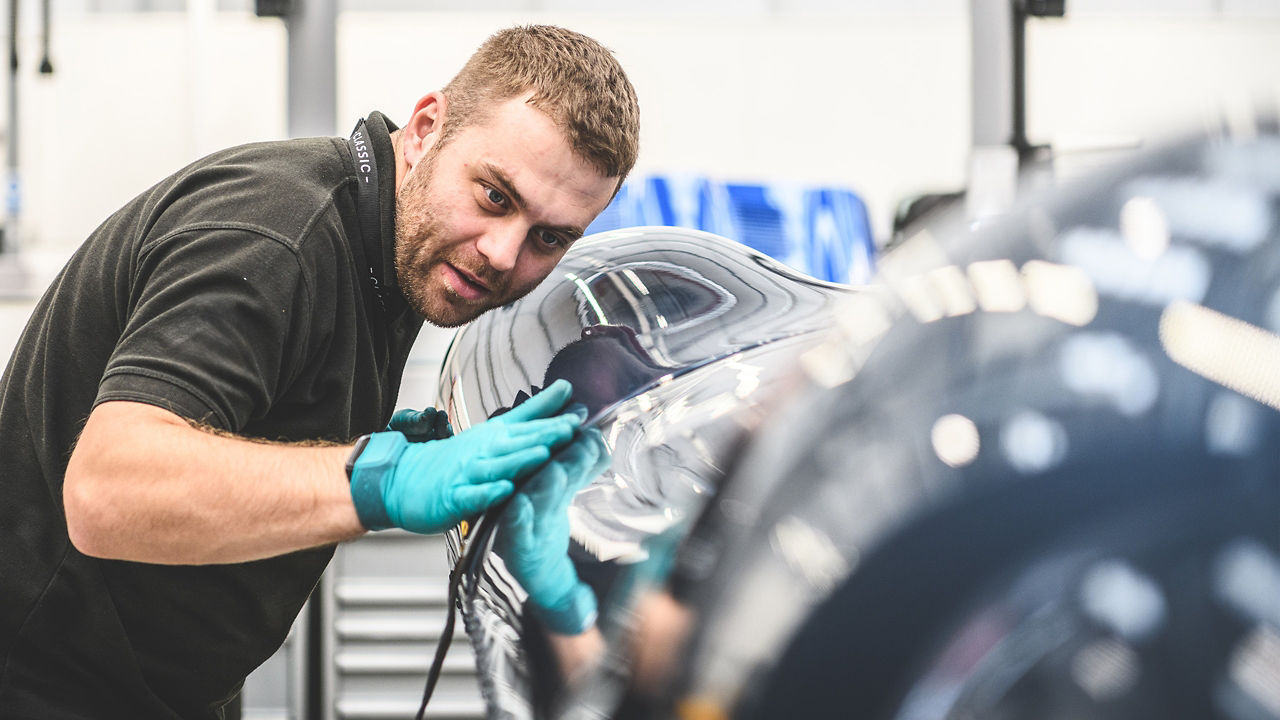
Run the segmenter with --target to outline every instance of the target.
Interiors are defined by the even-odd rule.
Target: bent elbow
[[[115,535],[110,522],[111,513],[109,499],[103,496],[103,484],[97,475],[73,454],[64,479],[63,490],[63,504],[68,537],[78,552],[91,557],[112,558],[110,540]]]
[[[158,423],[171,424],[164,411],[149,405],[118,401],[101,404],[92,411],[72,451],[64,477],[62,496],[67,532],[72,545],[84,555],[109,559],[131,559],[130,527],[139,515],[139,496],[133,489],[137,482],[144,449],[135,439],[149,436]]]

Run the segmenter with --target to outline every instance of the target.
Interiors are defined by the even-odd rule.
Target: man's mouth
[[[443,267],[448,283],[455,293],[466,300],[478,300],[490,294],[490,287],[473,274],[450,263],[446,262]]]

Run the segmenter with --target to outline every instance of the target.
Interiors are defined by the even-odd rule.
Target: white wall
[[[78,245],[92,229],[127,200],[193,159],[225,145],[284,136],[284,30],[281,24],[244,15],[219,16],[213,27],[193,30],[184,14],[142,13],[61,17],[54,27],[52,54],[56,74],[36,76],[38,39],[29,35],[23,39],[23,67],[19,87],[22,207],[21,241],[25,248],[55,252]]]
[[[788,179],[849,185],[867,198],[878,235],[886,235],[895,201],[912,192],[957,188],[964,183],[969,139],[969,33],[963,5],[950,12],[876,12],[776,13],[755,6],[748,14],[679,12],[345,13],[340,17],[337,133],[345,133],[357,117],[375,107],[402,121],[419,95],[442,85],[487,33],[517,21],[555,22],[582,29],[616,50],[640,92],[643,120],[640,171],[698,172],[733,180]],[[23,241],[28,248],[65,252],[122,202],[191,159],[222,145],[284,136],[284,27],[276,20],[223,12],[210,29],[196,30],[182,13],[65,15],[55,23],[54,77],[34,76],[36,38],[25,36],[22,106]],[[1275,98],[1280,87],[1280,13],[1267,6],[1258,17],[1092,12],[1063,21],[1036,21],[1029,32],[1029,123],[1032,139],[1080,146],[1116,138],[1150,137],[1204,122],[1222,101],[1237,108],[1261,91]]]
[[[1054,139],[1063,146],[1075,146],[1095,138],[1125,134],[1140,136],[1164,135],[1236,120],[1257,110],[1277,111],[1280,98],[1280,12],[1225,20],[1181,17],[1175,14],[1132,17],[1088,16],[1064,22],[1037,22],[1028,27],[1028,133]]]

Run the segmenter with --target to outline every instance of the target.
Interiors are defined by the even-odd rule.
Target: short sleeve
[[[304,358],[311,304],[311,287],[294,250],[282,240],[244,228],[206,227],[176,232],[142,248],[128,291],[127,316],[118,342],[107,365],[95,404],[113,400],[130,400],[156,405],[182,416],[234,432],[267,413]]]

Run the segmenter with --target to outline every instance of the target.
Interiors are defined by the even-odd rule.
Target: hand
[[[502,517],[495,542],[495,550],[528,593],[535,616],[552,631],[567,635],[579,634],[590,628],[595,620],[597,605],[593,590],[580,580],[568,555],[570,536],[568,508],[574,496],[609,466],[609,458],[599,431],[591,427],[585,430],[554,460],[538,472],[516,495]]]
[[[423,534],[441,532],[505,499],[514,490],[514,482],[548,460],[553,450],[567,444],[585,417],[580,411],[561,412],[573,389],[566,381],[557,382],[509,412],[446,439],[411,444],[400,431],[373,433],[352,467],[351,494],[361,523],[371,530],[397,527]]]
[[[453,432],[446,412],[428,407],[421,411],[417,411],[410,409],[402,409],[395,412],[385,430],[402,432],[409,442],[424,442],[432,440],[446,439],[452,436]]]

